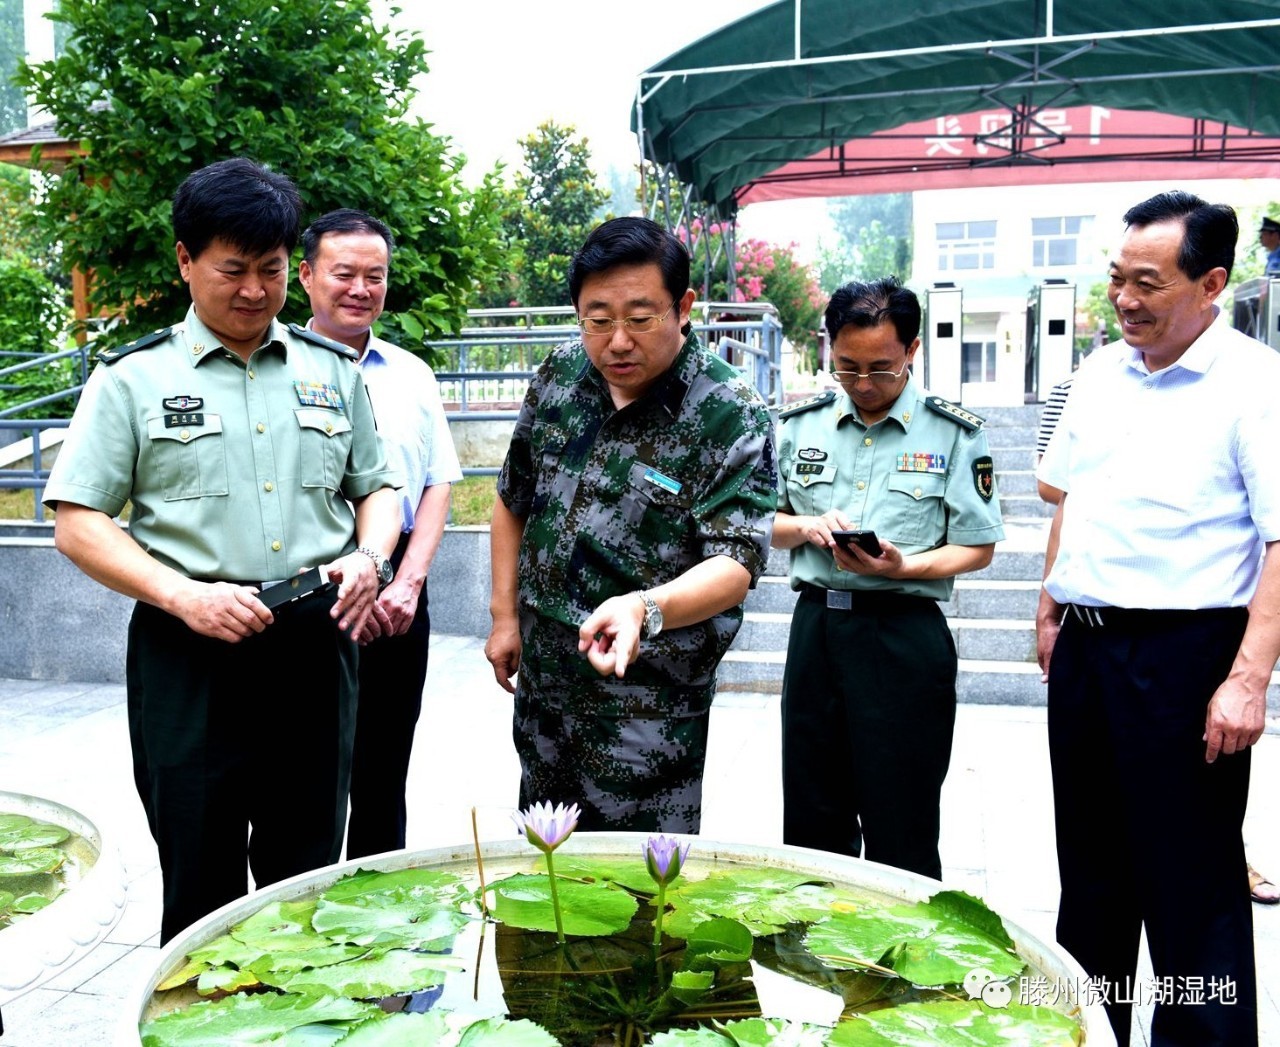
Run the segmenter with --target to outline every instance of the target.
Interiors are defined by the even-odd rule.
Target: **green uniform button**
[[[271,547],[272,551],[278,552],[282,549],[282,544],[278,539],[272,542]]]
[[[864,446],[871,446],[873,442],[872,438],[866,437],[864,440]]]
[[[190,438],[190,434],[189,430],[184,429],[179,433],[181,441],[188,441]]]
[[[916,487],[913,492],[914,495],[917,499],[921,497],[923,493],[922,489],[920,487]]]
[[[250,380],[255,379],[255,373],[251,368],[247,373]]]
[[[264,483],[264,491],[270,492],[274,490],[274,486],[272,482],[268,481]]]
[[[856,484],[858,490],[864,490],[867,484],[863,481],[858,481],[857,486]]]
[[[258,423],[256,427],[257,432],[261,434],[261,433],[265,433],[266,429],[265,425],[262,423]]]

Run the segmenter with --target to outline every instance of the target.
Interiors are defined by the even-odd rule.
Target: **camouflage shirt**
[[[756,391],[733,367],[711,354],[691,334],[673,362],[646,395],[618,411],[605,384],[578,340],[556,348],[541,366],[524,401],[497,490],[505,505],[525,523],[519,559],[519,594],[522,617],[532,614],[576,629],[604,599],[668,582],[716,554],[730,557],[750,571],[753,586],[767,558],[772,525],[776,471],[771,417]],[[685,685],[706,685],[742,622],[740,606],[692,626],[669,630],[644,643],[626,682]]]

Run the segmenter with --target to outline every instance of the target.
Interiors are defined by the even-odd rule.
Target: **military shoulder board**
[[[98,351],[96,359],[107,365],[111,365],[130,353],[153,346],[167,339],[173,331],[172,327],[157,330],[122,346],[113,348],[105,348]]]
[[[819,395],[788,405],[779,412],[779,418],[784,420],[808,410],[827,405],[834,401],[836,394],[834,390],[827,390]]]
[[[342,343],[337,342],[295,323],[290,323],[287,328],[298,337],[327,349],[354,361],[359,359],[359,354],[352,348]]]
[[[929,408],[942,415],[949,418],[968,430],[977,431],[983,426],[985,419],[967,410],[956,404],[937,396],[928,396],[925,403]]]

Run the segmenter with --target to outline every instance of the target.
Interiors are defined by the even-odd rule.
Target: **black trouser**
[[[851,609],[827,608],[825,591],[805,588],[794,610],[782,694],[784,843],[858,856],[865,847],[865,858],[937,878],[942,874],[938,849],[940,792],[948,769],[955,720],[957,657],[949,628],[935,600],[892,593],[851,593]]]
[[[1232,665],[1247,621],[1247,611],[1239,608],[1192,612],[1101,612],[1102,626],[1085,625],[1069,611],[1051,659],[1048,718],[1058,855],[1062,892],[1057,931],[1059,941],[1091,975],[1113,986],[1108,1012],[1121,1047],[1129,1043],[1132,999],[1144,999],[1133,983],[1141,930],[1145,922],[1154,975],[1171,981],[1175,1007],[1156,1002],[1151,1047],[1257,1044],[1252,918],[1241,830],[1247,799],[1251,753],[1220,755],[1213,765],[1206,764],[1204,734],[1207,704]],[[1234,1004],[1212,1000],[1215,985],[1234,996]],[[1204,1002],[1195,1000],[1195,987],[1203,986]]]
[[[235,644],[197,635],[179,619],[147,604],[137,604],[130,623],[127,662],[128,711],[136,785],[158,848],[163,879],[162,944],[216,908],[247,893],[246,857],[258,887],[337,861],[340,856],[355,723],[356,648],[329,617],[334,594],[305,599],[276,612],[275,623],[261,633]]]
[[[428,664],[430,623],[427,586],[424,581],[413,623],[405,634],[380,638],[360,650],[359,700],[352,772],[346,856],[348,860],[406,847],[406,784],[416,723],[420,713]],[[392,557],[393,566],[398,569],[411,536],[404,533]]]

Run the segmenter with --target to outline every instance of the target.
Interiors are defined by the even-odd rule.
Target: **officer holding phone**
[[[858,856],[939,878],[939,800],[950,757],[955,715],[957,656],[939,601],[950,599],[956,575],[986,567],[1003,532],[992,462],[981,418],[920,388],[909,371],[920,342],[921,309],[915,294],[890,277],[871,283],[850,283],[834,292],[824,316],[832,347],[832,375],[841,386],[781,411],[779,434],[779,496],[772,545],[791,550],[791,585],[800,592],[791,629],[782,694],[784,842]]]

